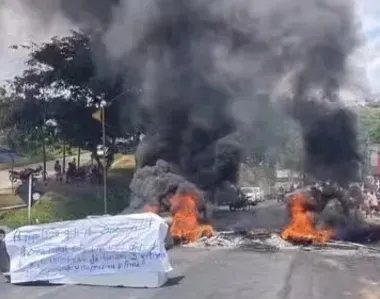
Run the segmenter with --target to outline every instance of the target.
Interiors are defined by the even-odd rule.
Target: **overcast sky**
[[[15,0],[2,0],[9,4],[6,9],[2,8],[0,14],[0,82],[10,78],[22,69],[25,57],[25,53],[10,50],[8,46],[14,44],[27,43],[32,40],[36,42],[47,41],[51,36],[66,34],[72,26],[64,19],[60,15],[54,16],[56,22],[48,26],[41,26],[37,16],[27,17],[25,13]],[[361,19],[363,31],[366,37],[366,42],[358,52],[354,59],[355,63],[358,67],[360,80],[364,85],[368,86],[374,94],[380,93],[380,0],[357,0],[357,8]]]
[[[367,77],[370,85],[374,93],[380,93],[380,0],[358,0],[358,7],[362,20],[363,30],[365,34],[367,39],[367,43],[364,47],[364,51],[366,58],[367,62],[366,67],[367,73]]]

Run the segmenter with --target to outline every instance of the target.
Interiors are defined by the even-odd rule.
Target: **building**
[[[297,181],[300,177],[300,173],[296,171],[288,169],[277,169],[276,172],[276,181],[279,182],[292,182]]]
[[[370,146],[369,145],[369,150],[368,163],[370,167],[370,174],[374,176],[380,176],[380,144],[375,144]]]

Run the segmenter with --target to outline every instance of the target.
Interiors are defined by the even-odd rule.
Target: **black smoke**
[[[125,50],[139,63],[144,84],[142,103],[150,117],[146,138],[136,153],[139,168],[131,185],[136,201],[145,202],[143,188],[137,188],[138,184],[161,180],[159,175],[151,176],[143,183],[138,179],[144,173],[160,166],[155,164],[160,158],[176,169],[175,173],[205,191],[211,201],[217,201],[212,195],[228,182],[236,184],[238,167],[242,157],[238,133],[249,127],[253,133],[257,118],[256,112],[263,94],[267,94],[273,110],[285,106],[284,114],[296,120],[301,127],[305,151],[305,171],[317,180],[331,180],[343,185],[357,179],[359,161],[355,116],[340,103],[339,92],[345,81],[348,57],[358,44],[352,8],[345,1],[270,1],[264,4],[254,1],[181,1],[150,1],[152,11],[144,11],[137,20],[136,31],[128,31],[135,35]],[[290,85],[291,97],[286,97],[288,90],[274,95],[279,81],[292,73]],[[120,58],[120,51],[111,50],[110,54]],[[271,127],[275,121],[268,118],[265,126]],[[115,34],[115,29],[111,27],[106,39]],[[125,4],[125,8],[130,9],[134,6]],[[171,185],[172,181],[168,180],[167,185]],[[176,192],[174,187],[170,194]]]
[[[348,187],[349,183],[360,181],[360,173],[361,159],[357,134],[357,120],[356,116],[350,109],[330,103],[327,101],[322,103],[311,100],[303,105],[303,110],[294,115],[301,127],[305,152],[304,167],[306,173],[318,181],[329,181],[339,183],[341,186]]]
[[[336,39],[332,36],[326,38],[325,43],[318,44],[309,54],[306,66],[297,76],[294,80],[292,109],[291,115],[300,125],[303,138],[305,154],[305,172],[318,181],[332,181],[347,187],[350,182],[358,181],[361,161],[359,150],[356,115],[348,108],[342,105],[340,101],[339,93],[344,82],[347,69],[347,63],[343,54],[344,47],[354,47],[356,43],[355,35],[353,35],[346,39]],[[346,23],[341,24],[342,34],[352,21],[345,19]]]
[[[138,168],[131,184],[133,195],[132,206],[137,208],[152,203],[166,208],[168,199],[182,183],[190,183],[202,191],[204,198],[211,202],[219,200],[213,196],[221,190],[231,191],[231,185],[237,182],[238,167],[242,157],[243,131],[256,137],[252,142],[276,143],[272,139],[279,134],[268,134],[277,129],[279,120],[271,120],[269,110],[280,111],[284,121],[291,116],[301,127],[305,151],[305,171],[317,180],[332,180],[344,185],[356,179],[360,160],[357,147],[355,116],[341,103],[340,92],[347,83],[346,75],[349,71],[348,59],[358,44],[353,2],[346,0],[207,0],[186,0],[55,1],[55,7],[73,22],[88,29],[95,26],[103,31],[103,42],[107,49],[107,57],[96,58],[101,67],[105,61],[120,71],[120,67],[137,70],[142,83],[142,93],[139,102],[145,116],[145,136],[136,153]],[[263,94],[269,100],[268,111],[261,111]],[[265,131],[257,127],[257,118],[266,126]],[[41,9],[40,5],[35,4],[34,9]]]
[[[84,29],[89,29],[91,28],[97,30],[106,28],[108,24],[112,24],[113,13],[113,9],[116,9],[121,4],[122,0],[37,0],[32,2],[27,0],[2,0],[0,3],[0,8],[15,7],[17,12],[24,13],[19,17],[33,19],[34,24],[38,24],[46,26],[59,26],[59,22],[64,20],[72,23],[73,27]],[[45,29],[42,27],[37,25],[36,30],[41,29]]]

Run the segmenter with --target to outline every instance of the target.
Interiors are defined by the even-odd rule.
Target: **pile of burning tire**
[[[353,188],[343,188],[335,184],[329,183],[321,183],[308,186],[303,189],[295,191],[287,202],[288,211],[292,222],[282,234],[282,237],[288,241],[304,243],[317,242],[321,243],[329,241],[330,239],[335,240],[351,241],[363,243],[373,242],[380,239],[380,227],[366,223],[359,210],[359,206],[362,201],[361,192]]]

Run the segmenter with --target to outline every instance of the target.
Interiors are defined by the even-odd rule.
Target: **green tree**
[[[12,93],[3,98],[3,106],[1,120],[1,126],[8,134],[8,139],[12,148],[25,151],[29,153],[36,153],[42,149],[43,159],[44,175],[46,172],[46,146],[48,142],[49,136],[46,131],[46,121],[49,116],[49,104],[35,88],[23,88],[19,84],[18,80],[14,80],[11,86]]]
[[[365,134],[368,135],[369,143],[374,144],[380,144],[380,108],[376,107],[364,107],[360,109],[359,110],[360,124],[361,124],[360,128],[361,132],[366,131]]]
[[[132,114],[136,111],[135,107],[139,87],[137,78],[133,78],[133,73],[122,70],[116,77],[94,63],[94,55],[102,56],[102,48],[97,35],[91,35],[73,31],[71,35],[61,38],[54,37],[47,43],[31,47],[26,69],[23,74],[14,78],[11,83],[12,90],[15,96],[12,102],[12,110],[8,127],[14,124],[24,132],[29,132],[31,128],[40,127],[48,119],[55,119],[60,133],[59,138],[68,144],[92,151],[95,158],[99,163],[96,151],[96,145],[101,144],[102,130],[101,124],[92,118],[92,114],[98,109],[100,104],[105,104],[106,134],[107,143],[114,144],[116,138],[132,134],[137,134],[137,125],[131,121],[136,119]]]

